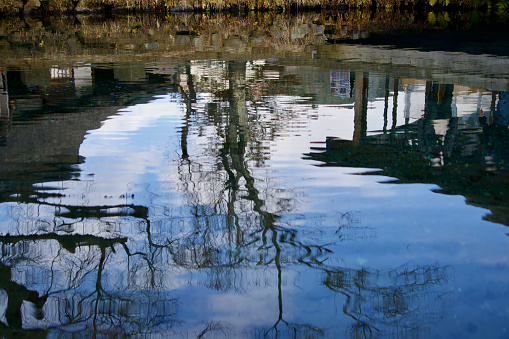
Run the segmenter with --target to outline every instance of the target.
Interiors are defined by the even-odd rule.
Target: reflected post
[[[366,138],[367,124],[367,109],[368,99],[369,79],[367,73],[359,71],[355,73],[355,83],[354,87],[355,93],[355,101],[354,110],[355,110],[354,121],[353,146],[359,146],[362,139]]]

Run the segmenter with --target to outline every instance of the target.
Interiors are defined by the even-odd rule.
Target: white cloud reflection
[[[148,182],[141,177],[153,176],[156,183],[166,175],[164,165],[168,160],[168,156],[172,153],[171,146],[175,146],[177,132],[182,114],[182,105],[171,96],[162,96],[145,104],[138,104],[121,110],[115,115],[106,120],[99,129],[90,131],[80,147],[80,155],[85,157],[85,163],[81,166],[83,179],[93,175],[93,190],[99,198],[104,196],[118,198],[121,194],[131,191],[134,186],[141,182]]]

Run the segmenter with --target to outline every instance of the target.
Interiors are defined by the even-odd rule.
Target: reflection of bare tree
[[[241,268],[250,265],[275,266],[277,273],[279,315],[272,329],[266,332],[278,331],[282,324],[290,328],[311,328],[311,326],[291,324],[284,320],[282,285],[283,267],[281,257],[283,250],[282,245],[291,247],[299,246],[293,230],[283,228],[278,224],[279,216],[273,212],[269,212],[265,200],[261,197],[269,195],[269,191],[261,192],[257,187],[257,180],[248,168],[248,158],[259,158],[256,153],[262,149],[251,143],[251,127],[255,125],[248,112],[247,102],[246,63],[233,61],[226,64],[228,89],[223,95],[227,101],[227,111],[216,110],[208,113],[227,114],[226,117],[210,117],[209,121],[224,122],[217,125],[221,129],[218,134],[224,138],[217,151],[217,158],[221,162],[215,164],[220,174],[212,175],[188,158],[188,164],[179,168],[186,169],[187,173],[181,172],[181,179],[188,183],[182,187],[186,190],[190,205],[189,210],[192,216],[188,231],[178,239],[174,239],[169,245],[177,265],[192,268],[206,269],[208,273],[207,287],[218,290],[242,290],[243,280]],[[225,324],[211,323],[203,330],[202,335],[215,331],[225,331]],[[198,192],[203,183],[216,191]],[[303,260],[313,252],[312,246],[304,251]],[[192,111],[187,101],[189,96],[185,93],[186,112]],[[209,206],[200,201],[203,197],[214,198],[208,202]],[[189,95],[192,95],[192,83],[188,83]],[[222,182],[219,186],[212,182],[220,178]],[[187,112],[185,119],[190,119]],[[181,130],[188,132],[188,128]],[[183,142],[181,146],[188,145]]]
[[[11,268],[5,265],[0,263],[0,288],[7,293],[8,297],[7,306],[5,312],[5,317],[7,324],[0,323],[0,328],[5,331],[5,330],[10,329],[15,331],[22,329],[22,316],[21,309],[24,301],[28,301],[34,305],[38,311],[37,316],[40,316],[41,311],[47,299],[47,295],[40,296],[38,292],[26,288],[26,287],[11,280]]]
[[[29,260],[40,253],[38,263],[41,267],[43,275],[34,278],[33,282],[27,281],[22,284],[11,281],[10,268],[2,264],[9,274],[5,274],[0,287],[7,292],[9,303],[6,311],[7,329],[12,330],[28,326],[22,322],[21,303],[25,300],[32,302],[40,312],[39,320],[33,320],[29,326],[40,326],[50,320],[53,326],[58,326],[63,332],[74,332],[78,330],[84,330],[91,335],[133,335],[137,333],[149,333],[151,329],[165,327],[167,330],[174,326],[177,307],[176,301],[164,292],[160,283],[155,282],[152,259],[148,253],[130,252],[126,237],[106,238],[91,235],[47,233],[29,235],[7,235],[0,237],[3,246],[4,262],[18,263]],[[55,206],[55,215],[61,209],[67,210],[66,217],[81,221],[85,218],[107,217],[108,206],[87,207]],[[131,272],[131,258],[141,257],[148,267],[149,276],[145,279],[149,285],[142,288],[136,287],[136,282],[133,276],[137,271],[135,263]],[[127,263],[129,275],[125,278],[112,276],[113,267],[108,267],[108,261],[117,260],[118,250],[123,248]],[[146,219],[146,209],[130,205],[115,213],[118,217],[129,215]],[[43,284],[47,286],[45,294],[40,298],[37,292],[28,290],[24,285],[28,283]],[[49,248],[55,248],[53,258],[45,258]],[[56,248],[51,244],[55,241],[60,244]],[[29,246],[30,250],[27,254],[24,248]],[[120,270],[117,274],[123,274]]]
[[[231,334],[231,332],[227,325],[224,324],[220,322],[209,322],[208,324],[207,322],[205,329],[198,334],[196,338],[207,338],[209,335],[214,336],[214,334],[218,334],[222,336],[227,336]]]
[[[423,333],[439,319],[442,315],[436,304],[437,302],[446,303],[445,293],[432,291],[430,287],[445,284],[449,278],[447,268],[436,266],[425,266],[412,268],[404,267],[385,272],[373,271],[364,269],[358,270],[345,269],[335,270],[324,270],[323,284],[335,292],[343,294],[346,298],[346,302],[343,308],[343,312],[355,321],[349,331],[355,337],[368,337],[382,333],[390,333],[407,336],[414,336]]]
[[[432,268],[387,272],[347,269],[326,265],[331,253],[329,244],[345,241],[354,221],[348,212],[341,215],[339,228],[334,239],[310,238],[283,217],[294,211],[296,198],[286,189],[273,188],[269,181],[260,177],[257,166],[261,166],[264,150],[256,133],[268,133],[272,139],[291,118],[291,112],[282,112],[266,130],[256,116],[256,105],[250,105],[249,83],[246,77],[246,62],[231,61],[226,63],[227,87],[207,109],[207,117],[201,122],[197,108],[199,95],[190,67],[183,68],[181,73],[187,77],[178,90],[186,107],[180,138],[182,155],[178,160],[178,189],[183,192],[185,203],[176,207],[123,205],[87,207],[45,203],[43,196],[24,199],[29,205],[53,209],[54,221],[48,221],[50,231],[33,235],[5,236],[1,240],[9,248],[25,245],[32,250],[3,258],[12,267],[37,257],[37,266],[43,273],[39,279],[16,281],[25,294],[21,300],[41,298],[30,293],[37,284],[46,285],[44,309],[45,317],[55,319],[54,326],[69,332],[85,328],[92,335],[134,335],[160,329],[171,331],[176,322],[177,303],[169,293],[169,276],[175,271],[184,272],[202,271],[206,276],[205,287],[223,292],[241,292],[247,288],[246,280],[255,269],[273,282],[277,295],[277,315],[271,327],[262,329],[265,335],[296,334],[315,336],[326,332],[309,323],[292,323],[285,312],[284,294],[285,272],[297,266],[324,274],[324,285],[346,297],[344,312],[355,321],[351,334],[362,334],[400,331],[402,321],[410,323],[433,318],[435,310],[415,309],[422,298],[434,299],[426,291],[440,285],[445,279],[424,279],[433,273]],[[359,142],[366,138],[367,80],[361,72],[356,90],[361,99],[356,111],[356,120],[361,123],[355,134]],[[225,322],[209,321],[198,336],[229,334],[231,325]],[[193,154],[193,137],[211,138],[204,155]],[[78,225],[90,226],[95,223],[100,235],[78,234]],[[105,226],[112,220],[121,228],[132,227],[131,232],[111,230]],[[214,128],[212,138],[207,130],[212,124]],[[408,282],[402,282],[403,277],[411,277]],[[392,286],[384,281],[394,279]],[[119,235],[129,233],[128,238]]]
[[[286,242],[292,244],[292,231],[278,226],[278,215],[267,211],[264,200],[260,199],[261,193],[256,187],[256,181],[249,171],[245,155],[249,137],[249,122],[246,105],[245,70],[245,63],[237,62],[229,62],[228,66],[229,90],[229,104],[230,108],[229,117],[229,122],[226,128],[225,141],[220,152],[221,161],[228,178],[226,185],[230,190],[229,214],[233,216],[235,221],[233,230],[236,235],[236,246],[240,248],[254,245],[254,243],[246,243],[234,205],[242,182],[247,192],[241,197],[252,202],[252,209],[258,216],[254,232],[249,235],[257,241],[260,249],[264,249],[265,253],[273,252],[273,258],[269,260],[265,259],[266,265],[273,262],[276,268],[277,274],[278,302],[278,319],[272,328],[267,330],[265,334],[273,331],[277,334],[279,330],[278,326],[282,324],[295,329],[301,326],[310,330],[313,326],[291,324],[284,320],[282,284],[282,274],[283,268],[281,259],[282,251],[282,243]],[[313,331],[321,332],[320,328]]]
[[[351,329],[352,335],[398,331],[398,318],[417,320],[421,314],[423,318],[433,319],[424,309],[418,309],[417,297],[429,296],[425,289],[440,285],[444,279],[423,279],[433,268],[417,269],[413,272],[397,272],[383,273],[366,270],[340,269],[328,266],[324,263],[330,253],[327,244],[309,244],[296,229],[284,225],[274,205],[279,196],[265,185],[260,189],[262,181],[254,176],[249,164],[247,152],[257,149],[250,144],[254,124],[247,107],[246,62],[231,62],[227,63],[228,81],[226,121],[222,118],[224,129],[219,132],[224,141],[217,152],[221,163],[216,165],[216,171],[224,172],[224,175],[211,176],[197,166],[190,166],[185,179],[196,178],[194,184],[186,186],[195,219],[193,226],[181,240],[177,240],[171,245],[177,264],[206,270],[208,275],[207,287],[217,290],[243,291],[242,267],[254,265],[275,268],[278,300],[278,316],[273,326],[263,331],[265,335],[277,336],[284,333],[292,336],[296,333],[308,335],[318,335],[326,331],[311,324],[298,324],[287,321],[284,315],[283,275],[287,264],[299,264],[321,272],[326,276],[324,284],[332,290],[344,294],[347,298],[343,311],[357,322]],[[363,75],[358,79],[356,91],[361,98],[356,115],[362,126],[353,136],[360,141],[366,136],[365,125],[367,101],[367,78]],[[341,221],[336,242],[345,241],[355,222],[353,213],[346,213],[340,216]],[[406,276],[424,280],[418,283],[402,283],[392,290],[376,278],[396,275],[400,277]],[[200,199],[200,183],[203,179],[211,188],[220,187],[219,192],[208,192],[208,196],[214,196],[218,200],[212,200],[209,208]],[[202,333],[204,336],[215,331],[227,331],[227,324],[209,323]],[[378,307],[364,308],[374,299],[384,301]],[[218,179],[224,181],[221,186],[211,182]],[[243,208],[247,202],[249,207]],[[222,228],[218,223],[223,222]]]

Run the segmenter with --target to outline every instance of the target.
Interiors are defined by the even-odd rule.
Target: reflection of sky
[[[450,223],[457,223],[458,215],[448,212],[451,208],[462,209],[461,215],[470,220],[479,220],[485,211],[465,205],[463,197],[434,194],[427,185],[381,185],[376,182],[387,178],[383,177],[369,177],[344,174],[360,172],[360,169],[334,168],[313,168],[308,161],[300,162],[300,155],[308,150],[311,142],[324,139],[324,135],[334,135],[350,139],[353,132],[353,109],[349,108],[320,106],[318,110],[319,119],[309,121],[301,130],[296,129],[279,137],[273,144],[270,167],[277,170],[277,176],[285,178],[283,185],[293,185],[303,179],[322,193],[314,192],[319,197],[331,189],[331,195],[346,190],[349,197],[348,201],[342,201],[342,206],[355,210],[362,206],[364,218],[372,215],[373,221],[384,215],[391,220],[402,220],[406,222],[394,224],[398,227],[406,223],[413,224],[435,225],[439,229]],[[178,126],[177,116],[183,112],[177,103],[170,103],[167,99],[161,98],[148,104],[131,107],[118,115],[107,121],[101,129],[90,133],[82,147],[82,155],[86,157],[87,163],[84,167],[88,172],[92,172],[93,164],[100,162],[104,172],[95,173],[94,181],[103,185],[113,191],[122,192],[126,183],[140,181],[134,176],[142,176],[148,173],[160,173],[160,169],[167,161],[169,147],[168,143],[172,133],[176,133]],[[321,206],[315,206],[325,213],[334,209],[334,205],[326,204],[321,200]],[[111,172],[105,169],[106,162],[107,168],[116,169]],[[373,111],[380,110],[380,107],[374,106]],[[430,227],[424,227],[422,232],[426,232]],[[122,168],[127,168],[123,177]],[[353,191],[348,187],[357,187]],[[165,179],[163,174],[159,180]],[[427,238],[424,233],[422,240]]]
[[[437,241],[437,234],[440,241],[455,242],[465,225],[461,220],[470,226],[468,236],[482,224],[487,224],[481,220],[487,211],[466,205],[462,197],[442,195],[431,192],[432,185],[402,185],[378,184],[387,177],[351,175],[363,171],[359,169],[337,168],[319,168],[312,166],[313,162],[301,160],[302,154],[308,152],[312,142],[323,141],[328,135],[351,139],[353,132],[353,109],[349,107],[318,106],[318,119],[307,120],[305,124],[294,124],[271,144],[271,159],[266,165],[275,171],[269,172],[262,168],[251,168],[256,177],[268,182],[263,176],[271,176],[280,187],[295,189],[303,195],[299,200],[298,213],[317,213],[325,215],[329,218],[332,211],[341,212],[355,211],[361,213],[363,222],[374,227],[380,237],[380,227],[387,238],[382,249],[392,237],[405,244],[418,241],[423,244],[430,244]],[[174,160],[178,158],[179,138],[178,131],[183,113],[182,105],[169,97],[160,97],[147,104],[132,106],[106,121],[100,129],[91,131],[83,143],[79,153],[86,158],[82,174],[84,178],[93,173],[91,190],[101,201],[104,196],[112,196],[115,200],[122,194],[132,192],[151,199],[166,201],[167,190],[172,188],[163,184],[176,171]],[[383,108],[375,105],[370,108],[375,112]],[[371,252],[381,243],[376,239]],[[207,202],[207,192],[199,192]],[[375,255],[373,260],[383,260],[383,256],[379,257]],[[489,237],[487,232],[475,236]],[[197,135],[190,135],[190,145],[193,139]],[[142,204],[155,202],[143,201],[136,202]],[[400,100],[404,100],[404,95],[399,95]],[[402,256],[403,261],[409,258]]]
[[[93,176],[92,190],[97,197],[111,196],[116,199],[123,194],[133,194],[140,182],[148,190],[154,189],[146,187],[164,180],[171,168],[164,165],[175,157],[178,146],[177,136],[182,110],[182,105],[171,96],[157,98],[149,103],[132,106],[121,111],[104,122],[101,128],[89,132],[80,148],[80,154],[86,158],[85,163],[82,167],[82,177]]]
[[[423,184],[401,185],[382,183],[390,178],[374,175],[369,176],[353,175],[367,170],[350,168],[316,167],[317,163],[301,159],[315,142],[324,142],[327,135],[352,140],[354,111],[352,106],[299,106],[294,103],[298,98],[278,97],[272,102],[300,112],[270,143],[270,159],[260,168],[247,161],[247,166],[264,201],[263,211],[276,211],[278,203],[286,199],[291,200],[294,208],[280,214],[281,226],[297,230],[296,238],[304,244],[324,246],[333,252],[319,258],[325,260],[321,266],[333,269],[360,270],[364,268],[376,275],[389,276],[389,271],[402,267],[414,268],[424,266],[454,267],[451,280],[429,287],[431,296],[453,294],[454,306],[445,306],[446,310],[461,309],[462,322],[474,322],[479,326],[502,321],[507,315],[498,307],[495,313],[488,307],[479,310],[479,303],[470,303],[468,297],[481,299],[488,290],[509,300],[506,283],[509,278],[506,228],[481,220],[488,211],[465,204],[464,197],[432,193],[436,186]],[[218,137],[214,129],[202,129],[199,134],[196,126],[191,126],[188,140],[191,165],[190,178],[179,172],[180,129],[184,115],[184,106],[171,95],[158,97],[148,103],[128,107],[104,122],[101,128],[89,132],[79,151],[86,161],[81,166],[81,182],[66,183],[67,190],[85,197],[76,204],[113,205],[126,202],[121,196],[133,194],[132,202],[149,207],[151,221],[169,222],[170,216],[183,219],[192,218],[182,205],[206,206],[217,199],[215,190],[226,188],[225,175],[209,176],[204,181],[191,177],[207,171],[214,172],[215,151],[208,148],[208,141]],[[247,265],[234,270],[239,277],[240,290],[213,291],[205,286],[207,270],[181,268],[172,272],[166,265],[162,273],[163,288],[174,290],[182,305],[179,315],[187,321],[182,328],[197,334],[207,321],[227,323],[235,330],[266,328],[275,324],[278,315],[277,272],[273,263],[259,276],[260,268]],[[323,284],[320,265],[311,268],[296,262],[291,249],[283,249],[282,297],[285,321],[307,323],[326,328],[348,326],[351,319],[341,314],[347,298],[340,293],[332,293]],[[382,130],[384,100],[370,103],[368,109],[368,130]],[[444,314],[440,324],[443,336],[465,333],[465,329],[451,320],[451,314]],[[117,255],[108,270],[110,279],[121,278],[126,256]],[[137,229],[119,228],[118,233],[127,234],[133,243],[144,241],[143,228]],[[405,92],[400,92],[398,99],[398,124],[404,123]],[[351,224],[344,225],[343,215],[351,212],[355,217]],[[174,215],[157,214],[163,207],[178,212]],[[199,100],[211,100],[210,96],[198,96]],[[189,183],[187,190],[176,188]],[[196,107],[205,107],[204,102],[197,102]],[[442,312],[442,305],[438,304],[436,313]],[[188,200],[180,195],[195,195]],[[501,270],[494,275],[494,266]],[[343,241],[342,234],[350,237]]]

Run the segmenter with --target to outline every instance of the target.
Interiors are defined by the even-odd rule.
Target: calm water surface
[[[301,20],[280,33],[271,28],[248,39],[236,31],[193,34],[181,24],[170,42],[148,40],[134,49],[88,42],[72,53],[64,45],[61,57],[40,44],[55,32],[26,46],[16,40],[3,45],[7,57],[0,65],[2,79],[0,137],[0,240],[2,247],[0,286],[0,325],[3,336],[28,333],[51,337],[78,336],[231,337],[356,337],[509,338],[509,193],[507,163],[509,159],[509,58],[503,55],[385,47],[352,39],[369,33],[347,31],[344,44],[327,34],[327,26]],[[254,45],[279,34],[289,36],[278,50]],[[40,53],[32,64],[24,53]]]

